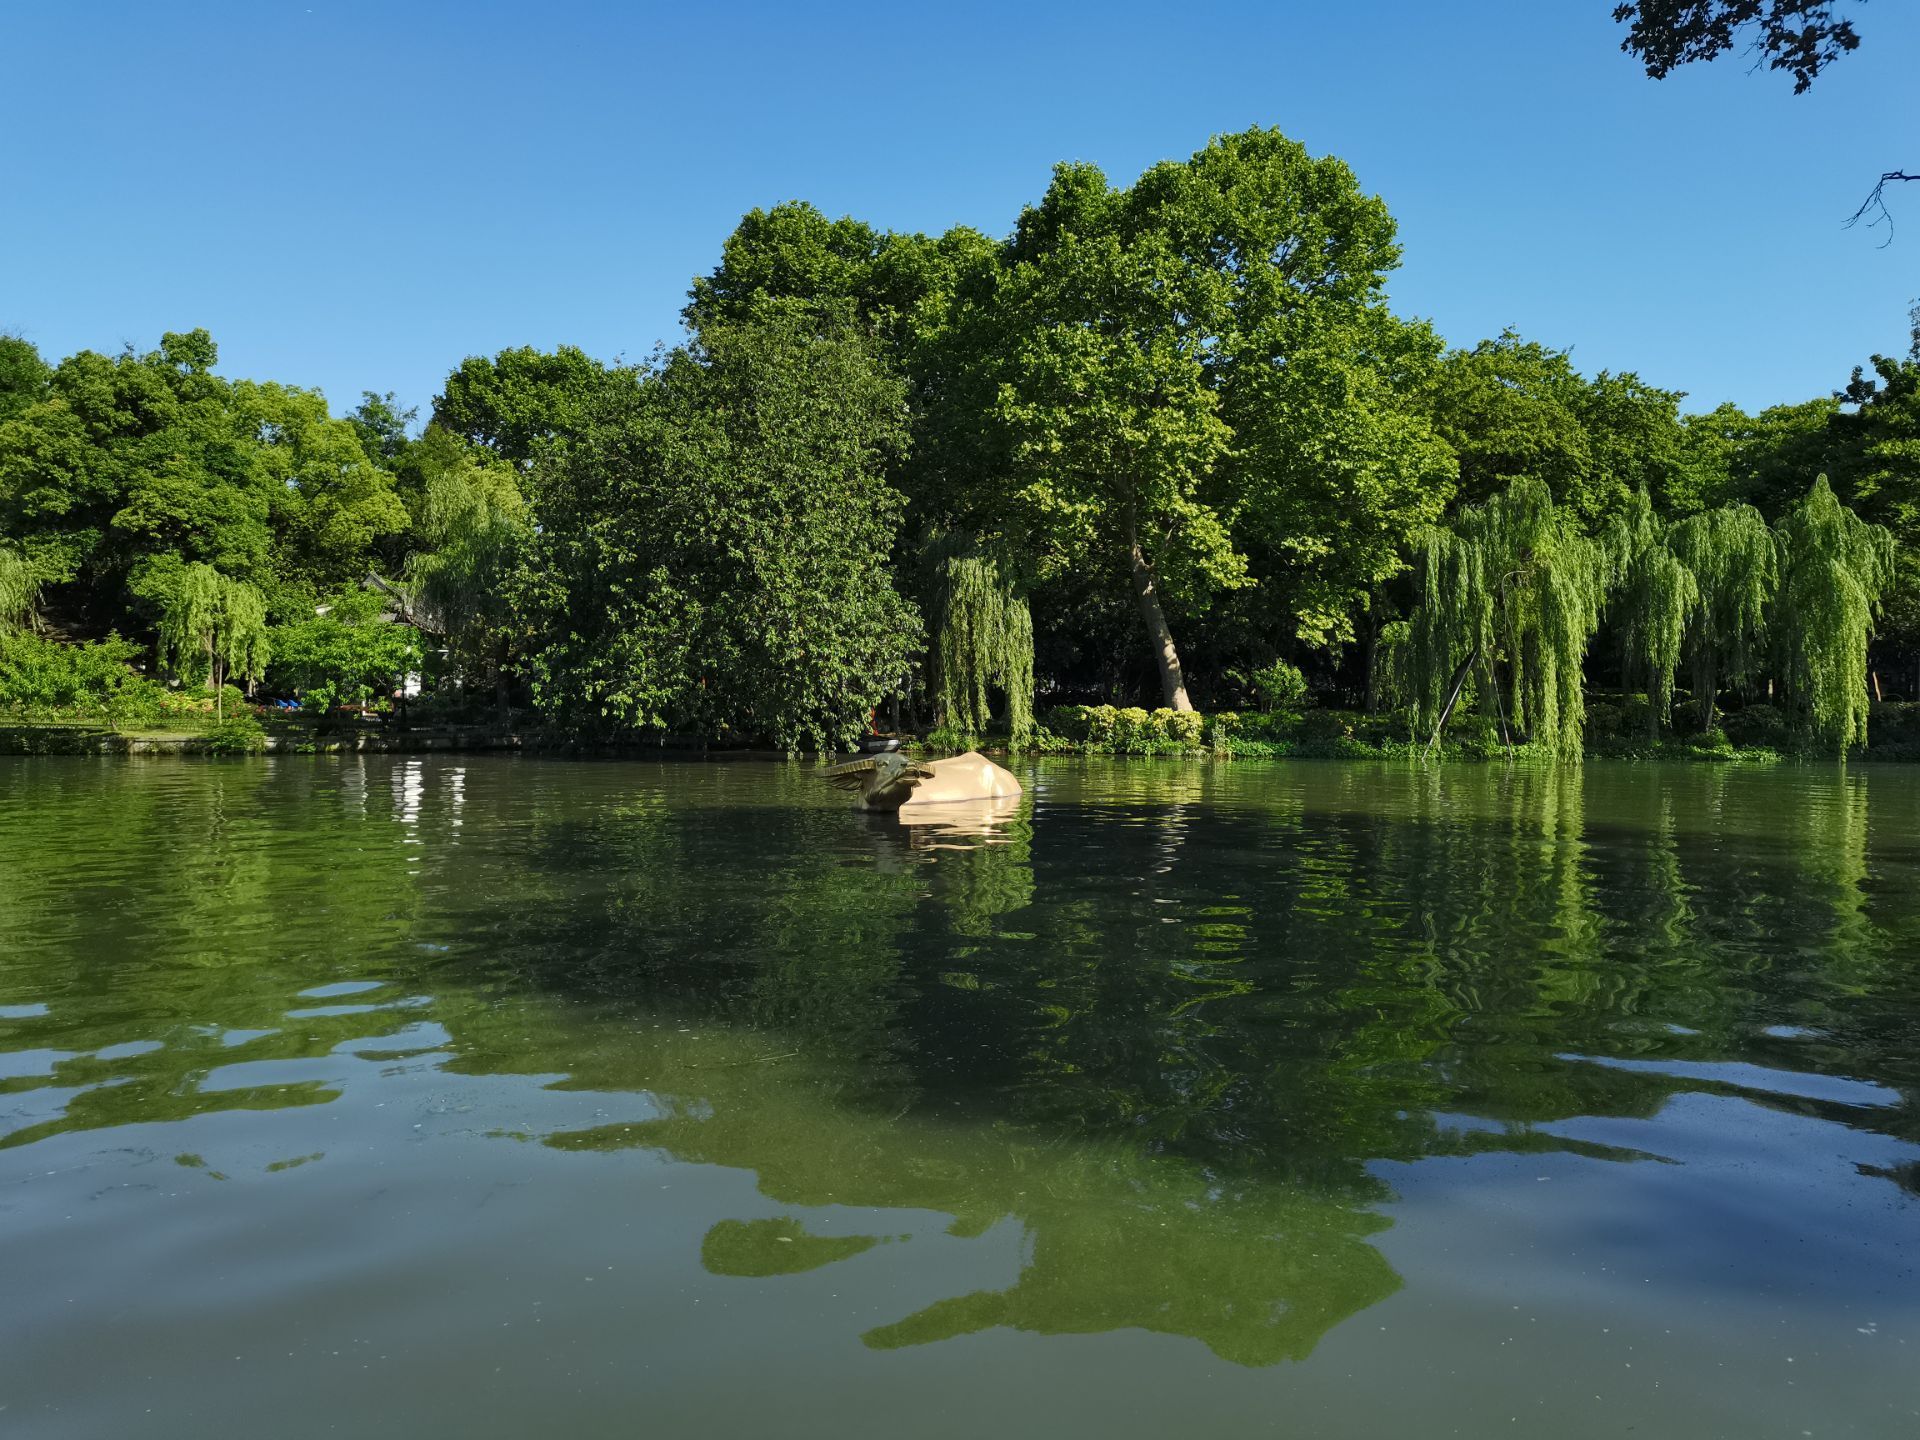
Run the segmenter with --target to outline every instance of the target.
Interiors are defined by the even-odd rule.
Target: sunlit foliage
[[[1687,622],[1698,608],[1700,593],[1694,574],[1669,547],[1666,525],[1655,515],[1646,491],[1637,492],[1608,534],[1609,561],[1613,568],[1614,593],[1610,603],[1620,639],[1624,675],[1629,684],[1643,684],[1648,700],[1648,733],[1657,739],[1671,712],[1674,675],[1682,661]]]
[[[1695,602],[1686,626],[1693,695],[1702,732],[1713,729],[1719,692],[1724,685],[1743,690],[1757,678],[1765,657],[1765,625],[1779,579],[1777,538],[1761,514],[1749,505],[1735,503],[1691,516],[1675,525],[1667,538],[1673,554],[1694,579]]]
[[[1465,510],[1452,528],[1429,531],[1420,566],[1421,602],[1413,620],[1407,668],[1418,716],[1436,738],[1468,677],[1477,674],[1494,691],[1505,724],[1555,754],[1578,755],[1584,716],[1582,666],[1607,596],[1610,567],[1604,545],[1585,535],[1557,509],[1544,483],[1523,478],[1482,504]]]
[[[1775,639],[1789,694],[1813,742],[1836,752],[1866,741],[1868,710],[1866,652],[1881,599],[1892,578],[1895,556],[1893,537],[1885,528],[1864,522],[1835,498],[1825,476],[1820,476],[1804,500],[1785,516],[1779,526],[1782,566]]]
[[[229,678],[256,681],[264,675],[269,654],[265,603],[257,588],[196,563],[181,570],[166,599],[157,635],[160,661],[191,680],[205,678],[220,705]]]
[[[936,618],[937,712],[940,724],[979,736],[991,728],[991,689],[998,688],[1005,694],[1007,730],[1016,743],[1025,739],[1032,730],[1034,648],[1032,622],[1028,604],[994,559],[947,541],[934,548],[932,587]]]

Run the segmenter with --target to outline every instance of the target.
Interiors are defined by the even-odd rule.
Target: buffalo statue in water
[[[859,807],[869,811],[890,811],[934,805],[1017,797],[1022,789],[1014,774],[977,752],[973,751],[934,761],[917,761],[897,753],[886,753],[830,767],[824,777],[836,787],[857,793]]]

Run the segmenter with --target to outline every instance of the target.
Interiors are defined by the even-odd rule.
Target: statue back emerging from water
[[[1022,789],[1014,774],[977,752],[971,751],[936,761],[916,761],[897,753],[887,753],[834,766],[825,771],[825,778],[836,787],[857,793],[859,807],[871,811],[889,811],[944,803],[1018,797]]]

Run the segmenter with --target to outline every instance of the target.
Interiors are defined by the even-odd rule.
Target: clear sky
[[[677,329],[685,289],[746,209],[798,197],[886,228],[936,231],[958,222],[1003,235],[1060,159],[1092,160],[1123,184],[1157,159],[1186,156],[1215,133],[1266,124],[1347,161],[1399,218],[1406,262],[1390,283],[1394,303],[1463,345],[1508,327],[1573,352],[1583,370],[1630,369],[1705,408],[1729,398],[1751,407],[1827,393],[1873,351],[1905,351],[1907,306],[1920,291],[1920,184],[1894,200],[1906,220],[1892,242],[1840,225],[1882,169],[1920,167],[1920,5],[1883,0],[1858,7],[1864,46],[1797,98],[1788,79],[1734,57],[1654,83],[1620,50],[1609,0],[1348,0],[1344,3],[824,4],[345,3],[323,0],[111,4],[0,0],[0,323],[56,357],[80,348],[152,347],[164,329],[210,328],[227,374],[318,386],[343,410],[372,388],[425,408],[460,358],[521,343],[640,358]]]

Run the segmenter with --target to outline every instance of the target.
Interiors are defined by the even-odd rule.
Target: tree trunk
[[[1711,658],[1703,658],[1695,663],[1693,680],[1701,734],[1707,734],[1713,731],[1717,708],[1717,667]]]
[[[1433,750],[1454,708],[1471,668],[1478,660],[1480,653],[1476,650],[1460,663],[1451,679],[1448,697],[1437,719],[1431,736],[1426,748],[1429,753]]]
[[[1153,574],[1136,535],[1129,533],[1132,579],[1139,608],[1148,630],[1161,682],[1165,704],[1173,710],[1185,712],[1192,711],[1175,642],[1157,595]]]
[[[1365,634],[1364,649],[1365,689],[1365,713],[1376,716],[1379,712],[1380,688],[1378,669],[1378,642],[1380,626],[1371,613]]]

